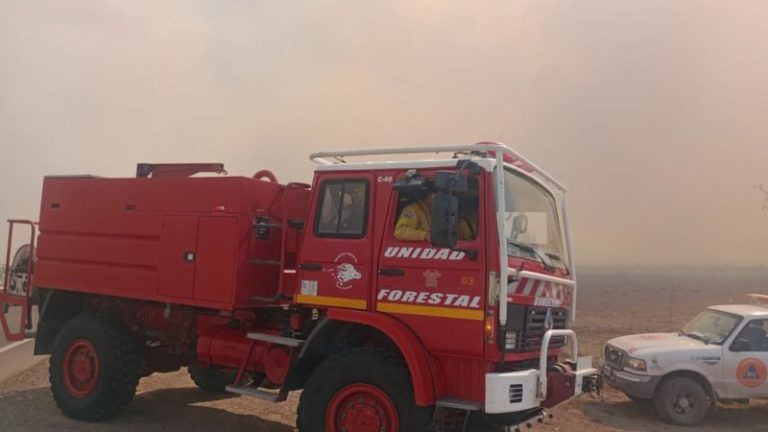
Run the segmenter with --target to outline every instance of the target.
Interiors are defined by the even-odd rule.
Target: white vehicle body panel
[[[626,367],[620,368],[613,367],[604,359],[604,375],[623,380],[622,386],[617,386],[623,391],[632,390],[632,382],[642,385],[649,382],[658,384],[663,377],[676,372],[685,371],[696,373],[706,379],[719,399],[768,398],[768,347],[764,350],[735,351],[731,349],[733,343],[750,323],[768,324],[768,308],[749,305],[712,306],[708,309],[740,316],[740,321],[722,344],[710,343],[676,333],[656,333],[631,335],[615,338],[607,342],[606,347],[618,348],[629,357],[645,361],[646,371],[634,370]]]

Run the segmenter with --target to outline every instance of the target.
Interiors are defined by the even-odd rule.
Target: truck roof
[[[560,193],[565,193],[566,189],[560,182],[519,153],[502,143],[490,142],[481,142],[476,144],[451,146],[414,147],[318,152],[310,154],[310,159],[320,165],[321,170],[394,168],[417,167],[426,167],[439,166],[446,163],[455,164],[456,157],[460,155],[474,159],[481,159],[498,157],[503,163],[536,179],[541,183],[546,183]],[[394,161],[367,163],[347,164],[346,158],[367,156],[372,157],[391,155],[408,155],[426,154],[437,155],[441,153],[453,153],[454,157],[449,159],[425,160],[421,158],[415,161]],[[489,169],[490,165],[484,168]]]
[[[744,316],[768,316],[768,309],[764,306],[759,305],[741,304],[730,304],[726,305],[716,305],[710,306],[710,309],[713,309],[737,315]]]

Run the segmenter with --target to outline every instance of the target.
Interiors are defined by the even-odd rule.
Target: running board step
[[[262,333],[257,333],[248,333],[247,335],[248,339],[261,341],[296,348],[301,346],[304,342],[304,340]]]
[[[483,407],[479,404],[475,402],[454,398],[442,398],[436,401],[436,406],[441,407],[453,409],[463,410],[470,411],[477,411],[482,409]]]
[[[226,386],[226,391],[230,393],[253,397],[259,399],[272,402],[279,402],[285,400],[285,397],[280,393],[272,392],[255,388],[251,386]]]

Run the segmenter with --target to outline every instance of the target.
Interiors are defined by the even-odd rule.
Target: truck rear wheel
[[[69,417],[77,420],[92,421],[104,420],[114,416],[124,409],[133,398],[141,373],[140,362],[136,346],[128,330],[120,324],[107,319],[91,315],[79,315],[66,322],[59,332],[55,340],[50,361],[49,376],[53,396],[60,410]]]
[[[654,405],[657,412],[661,418],[670,423],[682,426],[692,426],[701,422],[707,414],[709,407],[709,399],[706,390],[696,381],[690,378],[684,377],[678,377],[663,381],[654,398]]]
[[[430,409],[416,406],[409,373],[406,367],[400,359],[383,349],[349,349],[340,355],[333,356],[318,366],[308,380],[300,399],[297,423],[300,432],[418,432],[430,430],[431,420]]]
[[[236,372],[231,370],[220,368],[213,366],[206,366],[196,362],[192,362],[188,367],[188,371],[192,380],[202,390],[214,393],[221,393],[225,391],[226,386],[234,383],[236,376]]]

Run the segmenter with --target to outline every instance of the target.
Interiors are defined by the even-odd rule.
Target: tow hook
[[[592,395],[597,398],[600,398],[602,393],[602,376],[598,375],[583,376],[582,387],[582,393],[587,393]]]

